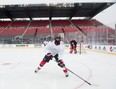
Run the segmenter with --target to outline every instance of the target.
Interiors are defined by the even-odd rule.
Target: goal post
[[[82,41],[77,45],[77,52],[80,54],[87,53]]]

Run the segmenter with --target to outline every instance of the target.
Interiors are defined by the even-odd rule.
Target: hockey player
[[[54,58],[55,58],[56,63],[57,61],[58,66],[62,68],[64,73],[65,73],[65,76],[68,77],[69,75],[68,76],[68,71],[65,67],[65,65],[62,59],[64,50],[64,45],[62,41],[61,42],[61,37],[55,37],[55,40],[51,42],[48,43],[45,47],[45,53],[46,53],[43,59],[40,63],[36,70],[35,69],[35,73],[36,73],[47,63]]]
[[[47,39],[46,37],[43,43],[44,47],[45,46],[51,41],[52,41],[52,38],[51,37],[47,37]]]
[[[43,43],[44,47],[45,46],[47,45],[49,41],[45,40]]]
[[[70,41],[70,52],[71,54],[74,50],[75,55],[77,53],[77,49],[75,48],[77,48],[77,44],[76,39],[75,41],[74,39]]]

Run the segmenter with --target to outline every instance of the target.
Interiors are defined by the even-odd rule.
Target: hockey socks
[[[39,65],[37,69],[36,68],[35,73],[37,73],[46,63],[46,61],[42,60]]]
[[[69,76],[68,72],[66,68],[63,68],[63,72],[65,73],[65,77],[68,77]]]

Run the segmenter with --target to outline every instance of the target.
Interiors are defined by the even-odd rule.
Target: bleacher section
[[[98,23],[94,23],[93,19],[92,21],[90,20],[72,20],[72,23],[76,26],[94,26],[96,24]]]
[[[45,27],[49,26],[49,21],[47,20],[35,20],[37,21],[32,21],[30,25],[30,27]]]
[[[8,37],[9,38],[14,37],[18,35],[22,35],[25,30],[25,28],[23,27],[17,27],[19,28],[15,27],[11,27],[9,28],[5,28],[4,31],[3,30],[0,34],[2,37]]]
[[[12,21],[0,21],[0,27],[7,27],[11,22]]]
[[[52,28],[53,32],[54,33],[63,33],[63,31],[62,27],[54,27]]]
[[[68,28],[64,28],[65,33],[76,32],[78,32],[78,29],[76,28],[70,27]]]
[[[52,20],[51,23],[53,27],[60,27],[58,26],[62,27],[66,27],[71,25],[71,23],[67,20]]]
[[[51,33],[50,28],[49,28],[42,27],[38,28],[37,34],[39,35],[40,34],[50,34]]]
[[[14,27],[23,27],[28,26],[29,22],[30,21],[16,21],[12,22],[13,23],[9,26]]]
[[[24,37],[28,36],[32,37],[36,34],[37,35],[44,34],[42,35],[47,34],[49,34],[50,36],[51,33],[56,34],[63,33],[78,32],[79,30],[79,29],[75,27],[79,27],[83,32],[88,33],[94,30],[97,30],[94,32],[99,33],[100,33],[100,30],[98,29],[105,29],[102,27],[104,26],[106,30],[107,28],[109,33],[109,34],[113,34],[114,32],[114,30],[110,28],[103,25],[103,24],[98,21],[93,19],[94,20],[89,20],[85,19],[83,20],[79,19],[81,20],[70,20],[72,21],[66,20],[50,20],[52,21],[47,20],[43,20],[29,21],[0,21],[0,36],[3,37],[10,36],[8,37],[14,36],[14,37],[18,35],[23,35]]]

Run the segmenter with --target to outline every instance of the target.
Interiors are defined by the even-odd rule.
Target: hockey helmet
[[[61,37],[59,36],[57,37],[55,37],[55,43],[54,41],[55,45],[60,45]]]

